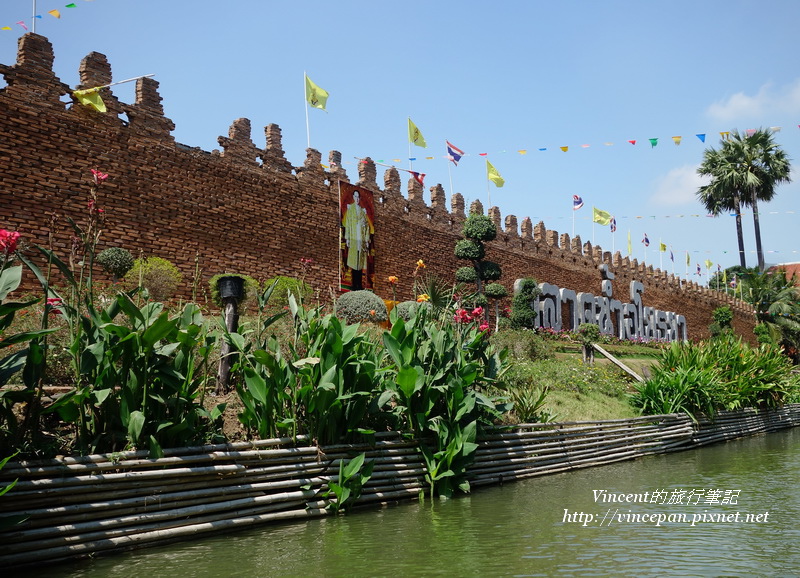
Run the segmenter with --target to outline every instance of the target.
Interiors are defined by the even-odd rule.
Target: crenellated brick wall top
[[[189,296],[197,262],[203,283],[220,272],[242,272],[257,278],[301,274],[300,258],[314,259],[307,279],[323,299],[338,289],[338,181],[350,182],[338,151],[330,151],[325,168],[320,151],[308,148],[303,166],[294,167],[285,157],[277,124],[264,127],[265,147],[253,143],[251,122],[245,118],[234,119],[227,136],[217,138],[222,151],[209,152],[174,142],[174,123],[165,115],[157,81],[147,77],[136,80],[135,103],[123,103],[114,96],[113,86],[100,90],[109,112],[103,114],[80,104],[53,72],[54,51],[46,37],[29,33],[20,38],[16,65],[0,65],[7,86],[0,91],[0,224],[18,230],[29,242],[47,245],[51,216],[66,215],[80,222],[84,215],[89,169],[97,168],[111,175],[98,200],[108,215],[100,247],[121,246],[136,254],[164,256],[177,264],[184,276],[183,296]],[[510,289],[515,278],[530,277],[579,291],[600,292],[598,265],[605,263],[615,272],[614,293],[623,299],[631,280],[644,282],[646,304],[686,315],[691,338],[705,337],[713,309],[725,303],[735,310],[735,326],[744,336],[752,333],[753,311],[747,304],[662,271],[553,230],[514,215],[502,216],[499,207],[486,208],[476,199],[468,212],[489,215],[498,227],[498,238],[490,244],[487,257],[503,267],[502,283]],[[399,299],[412,296],[412,274],[417,260],[423,258],[429,269],[448,281],[463,263],[453,258],[453,247],[466,217],[464,198],[457,193],[448,201],[442,185],[431,186],[431,205],[424,202],[422,186],[411,177],[403,194],[400,175],[395,167],[385,170],[381,189],[376,164],[368,157],[357,164],[357,183],[375,192],[376,292],[386,299],[393,295],[385,279],[391,274],[400,277]],[[113,83],[111,66],[103,54],[91,53],[79,65],[81,89]],[[72,239],[64,226],[54,235],[55,250],[68,254]]]

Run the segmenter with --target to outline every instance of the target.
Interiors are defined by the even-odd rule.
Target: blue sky
[[[265,147],[263,127],[272,122],[281,125],[287,159],[301,166],[307,145],[303,73],[330,93],[326,112],[309,109],[311,147],[320,150],[325,163],[330,150],[338,150],[353,181],[358,156],[409,169],[408,117],[421,129],[429,147],[412,147],[413,169],[425,173],[425,199],[431,186],[441,183],[445,189],[499,207],[503,216],[528,217],[560,232],[574,233],[626,256],[629,230],[633,257],[673,272],[669,254],[657,251],[662,240],[675,254],[674,273],[685,276],[687,250],[691,260],[690,279],[706,281],[695,275],[695,264],[708,260],[725,268],[738,263],[733,217],[707,218],[694,195],[701,181],[695,172],[705,148],[718,145],[721,131],[777,126],[776,140],[800,168],[800,70],[797,66],[797,24],[800,20],[800,2],[789,0],[560,1],[436,2],[325,1],[87,0],[37,0],[36,31],[54,43],[56,75],[75,87],[81,58],[93,50],[107,55],[116,81],[152,72],[158,80],[166,115],[176,123],[176,141],[211,151],[237,117],[251,119],[255,145]],[[800,241],[794,232],[800,222],[800,170],[793,169],[793,183],[779,187],[776,200],[760,208],[767,263],[800,262]],[[22,20],[31,28],[32,0],[3,0],[0,6],[0,32],[0,63],[14,64]],[[743,215],[748,266],[756,264],[751,211]],[[619,231],[591,223],[592,205],[616,216]],[[455,168],[445,159],[445,138],[468,153]],[[483,152],[505,179],[505,187],[488,186]],[[113,88],[120,100],[134,102],[132,83]],[[585,208],[572,212],[573,194],[583,197]],[[640,241],[646,232],[652,244],[646,249]],[[58,8],[60,20],[47,13]]]

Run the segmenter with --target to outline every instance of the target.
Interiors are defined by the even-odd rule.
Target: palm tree
[[[774,196],[777,185],[790,182],[790,164],[787,154],[774,142],[772,130],[760,129],[744,134],[734,130],[723,140],[718,151],[712,148],[705,151],[703,161],[698,169],[698,173],[712,178],[711,184],[701,187],[697,194],[706,209],[716,216],[724,210],[735,211],[741,265],[746,268],[740,213],[741,206],[750,206],[753,210],[755,237],[759,271],[763,272],[765,266],[761,240],[758,201],[769,202]]]
[[[765,325],[773,341],[786,347],[798,347],[800,343],[800,288],[796,287],[794,277],[788,280],[785,270],[779,270],[760,273],[754,270],[741,276],[742,283],[742,298],[754,307],[757,323]]]

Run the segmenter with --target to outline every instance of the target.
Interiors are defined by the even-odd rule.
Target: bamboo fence
[[[307,438],[299,438],[295,444],[288,438],[168,450],[162,459],[149,459],[143,451],[32,461],[9,462],[0,472],[0,489],[17,479],[16,487],[0,499],[0,517],[25,516],[27,520],[0,533],[0,568],[19,568],[185,540],[200,535],[233,531],[253,525],[331,515],[327,499],[321,496],[330,480],[337,480],[340,462],[364,452],[375,462],[373,474],[358,500],[357,505],[380,504],[416,498],[426,490],[425,468],[415,442],[394,434],[383,434],[370,445],[341,445],[324,448],[312,446]],[[800,425],[800,403],[771,410],[751,409],[722,413],[713,420],[694,421],[682,414],[651,416],[622,420],[517,425],[512,428],[494,428],[483,434],[468,476],[473,487],[501,483],[685,449]]]

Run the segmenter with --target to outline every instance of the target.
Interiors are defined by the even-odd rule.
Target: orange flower
[[[370,316],[374,316],[376,315],[376,311],[374,309],[369,311]]]
[[[419,260],[418,260],[416,264],[418,269],[424,269],[426,266],[423,260],[421,259]]]
[[[398,280],[398,277],[393,275],[391,276],[389,276],[388,279],[389,284],[393,285],[397,284]]]
[[[416,300],[418,303],[425,302],[429,301],[430,299],[429,295],[424,293],[419,295],[418,295]]]

